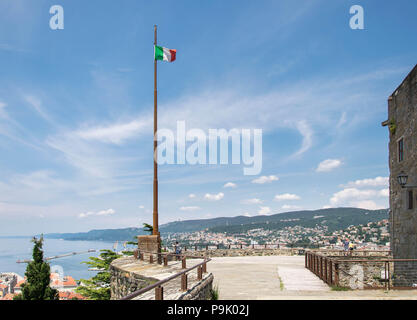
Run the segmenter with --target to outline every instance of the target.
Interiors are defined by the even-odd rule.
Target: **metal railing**
[[[196,268],[197,272],[197,280],[203,280],[203,274],[207,273],[207,263],[212,260],[209,258],[203,258],[204,261],[195,265],[191,267],[187,268],[186,263],[187,265],[186,259],[189,258],[196,259],[192,256],[188,256],[184,254],[164,253],[158,253],[143,251],[139,252],[137,258],[142,261],[145,261],[145,253],[149,255],[149,260],[147,261],[151,264],[155,262],[168,266],[169,257],[175,257],[176,259],[181,261],[182,266],[181,266],[183,270],[165,279],[160,280],[153,284],[129,294],[121,298],[120,300],[130,300],[151,290],[155,288],[155,300],[163,300],[164,294],[164,289],[163,285],[181,276],[181,290],[185,293],[188,289],[188,273]],[[154,255],[156,255],[158,259],[154,260]]]
[[[330,286],[347,287],[354,289],[379,289],[383,288],[387,290],[394,289],[417,289],[417,259],[395,259],[388,257],[375,256],[368,255],[366,260],[360,256],[355,256],[356,252],[352,255],[336,256],[327,256],[318,252],[307,251],[305,255],[305,267],[307,268]],[[385,253],[382,251],[371,251],[374,253]]]

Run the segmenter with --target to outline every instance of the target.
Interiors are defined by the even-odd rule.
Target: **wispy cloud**
[[[237,186],[235,183],[230,182],[226,183],[223,187],[226,188],[236,188]]]
[[[103,210],[96,212],[91,211],[79,214],[79,218],[85,218],[91,216],[107,216],[115,214],[115,210],[111,209],[106,209],[108,210]]]
[[[294,205],[290,205],[286,204],[281,207],[282,209],[291,211],[294,210],[298,210],[302,208],[301,206]]]
[[[274,200],[278,201],[289,200],[298,200],[302,199],[298,196],[299,195],[286,193],[284,194],[275,195]]]
[[[96,127],[92,128],[88,128],[84,130],[79,130],[73,133],[84,140],[95,140],[100,142],[118,144],[122,144],[126,140],[134,137],[143,132],[147,129],[150,128],[151,122],[144,119],[142,120],[136,120],[126,123],[114,124],[107,126]]]
[[[258,211],[258,214],[261,215],[268,215],[272,213],[272,209],[271,211],[270,207],[265,206],[261,206]]]
[[[328,172],[333,170],[341,166],[342,162],[341,160],[335,159],[328,159],[319,163],[318,168],[317,166],[316,172]]]
[[[224,193],[220,192],[221,193],[215,194],[206,193],[204,197],[207,200],[214,201],[218,201],[224,198]]]
[[[262,176],[251,181],[253,182],[251,183],[260,184],[270,183],[274,181],[278,181],[279,179],[278,177],[274,175],[269,175],[271,176]]]
[[[388,187],[389,185],[389,177],[384,177],[378,176],[380,177],[365,179],[352,181],[347,184],[346,186],[351,187],[375,187],[384,186]]]
[[[262,204],[263,202],[263,200],[257,198],[253,198],[253,199],[242,200],[242,203],[245,204]]]
[[[183,211],[196,211],[201,209],[200,207],[196,206],[184,206],[180,207],[180,210]]]

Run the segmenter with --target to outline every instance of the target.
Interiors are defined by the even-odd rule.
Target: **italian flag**
[[[155,46],[154,55],[155,60],[161,60],[171,62],[175,61],[176,57],[176,50],[174,49],[170,49],[158,46]]]

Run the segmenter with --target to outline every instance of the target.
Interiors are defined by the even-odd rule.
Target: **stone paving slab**
[[[212,261],[208,263],[208,271],[214,274],[214,285],[219,287],[219,296],[220,300],[231,300],[235,299],[250,300],[369,300],[388,300],[396,299],[411,300],[409,299],[417,300],[417,290],[398,291],[393,290],[387,292],[380,290],[333,291],[320,279],[304,267],[305,260],[303,256],[247,256],[243,257],[226,257],[212,258]],[[280,277],[284,285],[282,289]]]

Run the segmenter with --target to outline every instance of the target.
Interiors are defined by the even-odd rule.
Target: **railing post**
[[[391,289],[390,282],[391,275],[389,274],[391,273],[390,270],[390,266],[389,262],[387,262],[388,266],[388,290],[390,290]]]
[[[197,269],[197,278],[198,280],[202,280],[202,268],[200,265]]]
[[[195,245],[195,251],[199,251],[197,249],[197,245]]]
[[[338,263],[335,263],[334,267],[335,271],[335,283],[338,287],[339,283],[339,267]]]
[[[144,259],[143,252],[142,254],[140,251],[139,256],[139,258],[142,262]]]
[[[153,262],[153,256],[154,255],[150,254],[149,261],[150,264],[154,263]]]
[[[164,261],[164,266],[167,266],[168,264],[168,257],[166,256],[165,255],[163,259]]]
[[[184,251],[187,251],[187,246],[184,246]]]
[[[208,245],[206,245],[206,252],[208,249]]]
[[[182,274],[181,279],[181,290],[183,291],[187,291],[187,284],[188,280],[187,282],[188,278],[187,280],[187,274],[183,273],[185,274]]]
[[[159,286],[155,288],[155,300],[163,300],[163,287],[161,286]]]
[[[206,260],[202,266],[202,271],[203,273],[207,273],[207,263]]]
[[[240,244],[240,249],[243,249],[243,244]]]
[[[330,269],[330,284],[333,284],[333,263],[330,259],[330,267],[329,265]]]
[[[305,266],[307,269],[307,255],[308,255],[306,252],[305,257]]]
[[[186,258],[182,258],[182,269],[185,269],[186,267]]]
[[[325,259],[325,282],[328,283],[328,261],[326,256]]]

